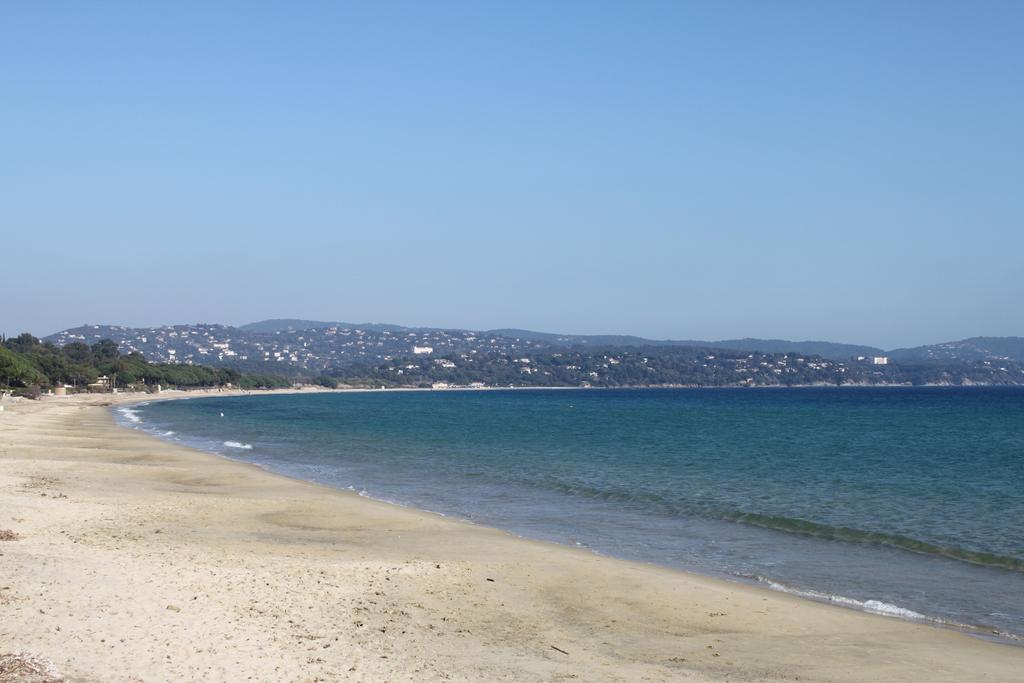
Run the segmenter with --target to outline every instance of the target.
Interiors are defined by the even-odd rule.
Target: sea
[[[835,388],[390,391],[249,396],[152,402],[116,409],[119,421],[161,437],[290,476],[355,491],[369,497],[504,529],[514,534],[588,549],[592,552],[756,584],[853,609],[949,627],[1022,645],[1024,634],[1024,387]]]

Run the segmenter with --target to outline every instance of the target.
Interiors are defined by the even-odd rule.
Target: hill
[[[282,373],[305,374],[353,366],[370,366],[396,359],[421,354],[437,356],[454,353],[511,354],[566,350],[595,350],[679,348],[749,354],[793,354],[818,357],[836,362],[849,362],[861,357],[887,356],[892,363],[954,364],[980,361],[1024,363],[1024,337],[973,337],[965,340],[887,351],[876,347],[832,342],[747,338],[709,341],[695,340],[653,340],[631,335],[570,335],[508,328],[483,331],[435,328],[414,328],[391,324],[330,322],[295,319],[272,319],[236,327],[214,324],[181,325],[144,328],[87,324],[51,335],[45,339],[60,346],[73,342],[94,343],[102,339],[111,339],[125,352],[139,352],[155,362],[212,364],[263,372],[270,364]]]
[[[655,340],[629,335],[574,335],[545,333],[514,329],[499,329],[486,332],[487,334],[541,341],[557,346],[570,347],[581,345],[592,346],[616,346],[639,347],[666,346],[719,349],[733,351],[776,353],[800,353],[808,355],[815,355],[834,360],[845,360],[852,357],[879,355],[885,352],[875,347],[819,341],[798,341],[749,338],[725,340]]]
[[[315,330],[333,327],[340,328],[368,330],[378,332],[386,331],[395,332],[411,329],[403,326],[378,323],[357,323],[317,321],[298,319],[269,319],[243,325],[236,328],[245,332],[262,333],[293,332],[307,330]]]
[[[1007,360],[1024,364],[1024,337],[973,337],[964,340],[893,350],[888,354],[893,360],[906,361],[943,362],[981,360]]]
[[[482,337],[492,337],[570,349],[577,346],[600,347],[649,347],[664,346],[719,349],[734,351],[774,353],[799,353],[819,356],[833,360],[846,360],[852,357],[882,355],[884,350],[875,347],[820,341],[798,341],[750,338],[712,341],[706,340],[654,340],[632,335],[582,335],[553,333],[511,328],[499,328],[474,333]],[[271,319],[240,326],[239,330],[256,333],[300,332],[306,330],[321,330],[329,328],[356,329],[371,332],[407,333],[412,332],[463,334],[469,330],[428,327],[416,328],[390,324],[333,322],[293,319]]]

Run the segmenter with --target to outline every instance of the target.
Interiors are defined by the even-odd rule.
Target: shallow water
[[[356,490],[374,497],[504,528],[525,536],[585,546],[610,555],[747,580],[882,614],[980,626],[995,632],[1024,635],[1024,390],[1013,388],[818,388],[750,390],[729,389],[386,392],[217,398],[159,402],[119,410],[129,425],[292,476]]]

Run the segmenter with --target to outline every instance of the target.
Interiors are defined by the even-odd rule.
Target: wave
[[[810,599],[827,602],[875,614],[906,619],[929,621],[942,624],[961,626],[967,626],[962,624],[955,624],[938,618],[930,617],[912,610],[877,600],[867,600],[863,601],[844,596],[805,589],[797,589],[779,582],[757,575],[756,580],[774,590],[791,594]]]
[[[136,410],[129,407],[118,408],[118,412],[122,415],[122,417],[133,424],[137,424],[141,422],[141,418]]]
[[[943,546],[897,534],[864,531],[852,528],[831,526],[801,519],[741,512],[721,514],[721,519],[772,530],[830,540],[889,547],[919,554],[942,557],[982,566],[993,567],[1024,573],[1024,559],[980,551],[976,551],[954,546]]]
[[[252,444],[248,444],[235,441],[224,441],[223,445],[227,447],[232,448],[243,450],[250,450],[253,448]]]
[[[925,621],[939,626],[950,627],[978,634],[979,633],[1016,644],[1023,640],[1020,635],[1007,631],[930,616],[894,604],[872,599],[862,601],[845,596],[806,589],[799,589],[762,576],[751,576],[747,575],[742,578],[752,579],[774,590],[818,601],[825,602],[884,616],[917,621]]]
[[[599,487],[550,479],[519,478],[518,483],[536,486],[561,494],[636,506],[648,512],[653,510],[674,517],[694,517],[732,522],[785,533],[856,544],[888,547],[918,554],[945,558],[987,567],[999,568],[1024,574],[1024,558],[968,549],[956,546],[946,546],[902,535],[830,525],[796,518],[725,509],[713,505],[676,499],[653,492],[637,492],[624,487]]]

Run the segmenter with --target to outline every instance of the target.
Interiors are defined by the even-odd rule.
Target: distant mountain
[[[588,346],[593,347],[642,347],[661,346],[709,348],[756,353],[795,353],[820,356],[832,360],[847,360],[853,357],[884,354],[883,350],[875,347],[819,341],[797,341],[751,338],[711,341],[701,340],[654,340],[632,335],[583,335],[551,333],[511,328],[503,328],[476,332],[482,336],[531,342],[558,347]],[[416,328],[390,324],[368,323],[329,322],[295,319],[272,319],[244,325],[238,328],[246,332],[263,333],[297,332],[304,330],[317,330],[335,327],[341,329],[359,329],[371,332],[455,332],[462,333],[468,331],[430,327]]]
[[[973,337],[965,340],[895,350],[888,352],[889,357],[895,361],[944,362],[988,360],[1008,360],[1024,364],[1024,337]]]
[[[721,348],[743,351],[769,353],[788,353],[793,352],[808,355],[815,355],[834,360],[846,360],[860,356],[869,356],[884,355],[883,350],[875,347],[822,341],[793,341],[773,339],[767,340],[763,339],[746,338],[702,343]]]
[[[797,341],[749,338],[711,341],[703,340],[654,340],[628,335],[563,335],[514,329],[487,330],[484,334],[532,340],[560,346],[668,346],[709,348],[756,353],[795,353],[820,356],[831,360],[847,360],[853,357],[879,355],[885,352],[875,347],[819,341]]]
[[[77,342],[93,344],[105,338],[117,343],[122,353],[139,352],[153,362],[197,364],[232,367],[248,371],[306,374],[346,367],[371,365],[409,356],[437,356],[462,353],[492,353],[519,354],[552,346],[537,342],[485,335],[472,331],[404,328],[398,325],[334,323],[298,320],[275,320],[242,327],[204,324],[133,328],[103,325],[84,325],[53,334],[43,339],[60,346]]]
[[[828,342],[749,338],[711,341],[691,340],[653,340],[631,335],[570,335],[516,329],[472,330],[406,327],[392,324],[331,322],[296,319],[274,319],[236,327],[212,324],[180,325],[149,328],[130,328],[119,326],[86,325],[57,333],[45,339],[60,345],[75,341],[93,343],[106,337],[118,343],[124,352],[139,351],[154,362],[185,362],[253,367],[270,363],[277,367],[306,371],[375,363],[418,353],[437,356],[453,353],[516,353],[570,349],[613,350],[619,348],[694,348],[750,354],[779,354],[792,353],[843,362],[860,357],[887,356],[893,363],[965,363],[1006,360],[1024,364],[1024,337],[981,337],[886,352],[876,347]]]
[[[238,329],[246,332],[263,333],[273,333],[283,331],[293,331],[309,329],[321,329],[330,327],[339,324],[344,326],[348,326],[342,323],[294,319],[269,319],[239,326]]]
[[[80,359],[109,359],[113,340],[122,357],[107,368],[94,364],[94,370],[111,375],[142,377],[137,352],[160,368],[158,377],[178,386],[204,386],[212,382],[234,381],[240,375],[250,375],[249,383],[282,386],[296,380],[328,386],[449,388],[454,387],[719,387],[988,385],[1024,386],[1024,364],[1001,358],[967,359],[967,354],[991,356],[993,349],[1014,349],[1010,340],[971,340],[934,347],[958,355],[952,360],[889,362],[869,355],[833,361],[811,353],[790,351],[795,345],[823,343],[774,340],[735,340],[715,344],[745,344],[757,349],[781,344],[782,351],[754,351],[694,346],[692,341],[643,344],[639,337],[547,335],[507,329],[484,333],[462,330],[375,330],[331,324],[327,327],[307,327],[308,321],[284,321],[256,328],[269,331],[256,332],[220,325],[183,325],[146,328],[83,326],[50,337],[64,352],[20,335],[0,346],[21,387],[40,380],[38,376],[73,377]],[[917,349],[909,353],[916,358],[930,351]],[[835,351],[843,345],[826,344],[826,350]]]
[[[497,336],[542,342],[560,346],[572,346],[584,344],[594,346],[641,346],[664,345],[690,345],[689,342],[661,341],[652,340],[630,335],[578,335],[549,333],[510,328],[508,329],[496,329],[483,332],[484,335]]]
[[[293,332],[307,330],[314,330],[334,327],[345,329],[358,329],[377,332],[389,331],[396,332],[412,329],[397,325],[374,323],[365,323],[359,324],[343,322],[332,322],[295,319],[270,319],[243,325],[237,328],[245,332],[262,333]]]

